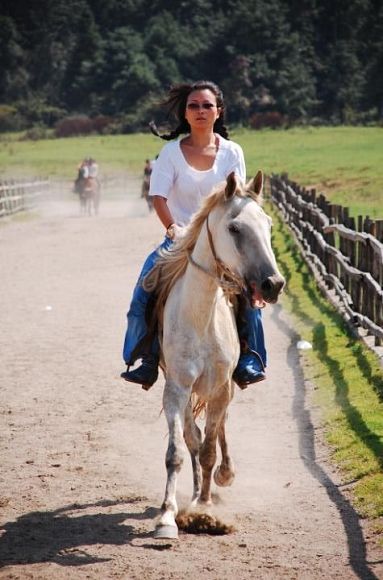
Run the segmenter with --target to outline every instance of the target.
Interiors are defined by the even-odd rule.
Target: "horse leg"
[[[165,385],[163,400],[163,406],[168,425],[169,437],[166,459],[167,479],[164,501],[161,507],[162,513],[159,523],[156,527],[154,538],[161,538],[178,539],[178,530],[175,518],[178,512],[178,508],[176,500],[176,494],[177,476],[181,469],[184,457],[184,440],[183,436],[185,417],[185,412],[190,396],[190,390],[167,381]]]
[[[235,474],[234,466],[231,458],[228,451],[228,447],[226,437],[226,432],[225,427],[226,425],[227,413],[223,419],[218,432],[218,439],[221,450],[222,456],[221,464],[217,467],[214,473],[214,479],[215,483],[219,486],[230,486],[234,480]]]
[[[193,487],[192,504],[195,504],[200,495],[201,489],[201,468],[199,458],[199,451],[202,439],[201,432],[194,419],[191,401],[189,401],[185,415],[185,421],[184,438],[190,454],[192,464],[193,478]]]
[[[202,484],[201,493],[198,502],[207,505],[211,505],[211,482],[212,470],[216,462],[217,453],[216,446],[218,433],[225,418],[226,411],[229,401],[215,400],[217,401],[210,401],[207,410],[207,417],[204,442],[201,447],[199,456],[202,469]]]
[[[100,198],[100,194],[98,189],[96,189],[94,196],[94,209],[95,215],[98,215],[99,206]]]

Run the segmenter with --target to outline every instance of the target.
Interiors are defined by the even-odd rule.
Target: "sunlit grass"
[[[382,198],[383,188],[383,127],[321,127],[317,128],[299,128],[275,131],[271,130],[256,131],[235,129],[231,130],[231,137],[242,145],[244,149],[249,177],[261,168],[267,174],[285,172],[293,180],[307,187],[314,187],[335,203],[350,207],[353,215],[369,215],[376,218],[383,218]],[[141,175],[145,158],[154,158],[165,142],[149,134],[139,133],[130,135],[100,136],[32,141],[20,141],[21,135],[0,135],[0,177],[37,176],[72,179],[80,160],[89,156],[96,158],[104,175],[111,175],[124,172],[137,176]]]
[[[383,218],[383,128],[375,127],[341,127],[323,128],[292,129],[287,131],[249,131],[239,132],[235,137],[245,150],[248,169],[249,173],[254,173],[259,167],[269,174],[287,172],[291,179],[308,188],[313,187],[333,202],[351,208],[353,215],[369,215],[376,218]]]
[[[56,177],[70,180],[75,175],[78,164],[84,157],[92,157],[97,160],[104,175],[124,172],[132,174],[141,174],[145,158],[153,158],[157,153],[164,143],[148,135],[138,134],[134,135],[96,136],[78,138],[56,139],[49,139],[37,141],[14,141],[0,140],[0,175],[10,178],[14,175]]]

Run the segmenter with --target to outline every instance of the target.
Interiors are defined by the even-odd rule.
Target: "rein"
[[[225,295],[241,294],[245,288],[245,284],[243,279],[229,268],[224,263],[221,259],[217,257],[208,221],[209,217],[207,215],[206,223],[209,245],[215,262],[216,270],[215,274],[210,271],[196,262],[190,253],[188,257],[189,262],[195,267],[215,280],[222,289]]]

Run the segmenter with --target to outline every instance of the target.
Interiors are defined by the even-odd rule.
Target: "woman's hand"
[[[186,227],[182,227],[177,225],[178,224],[172,224],[167,228],[166,235],[167,237],[174,241],[177,241],[183,238],[186,232]]]
[[[166,229],[166,236],[175,241],[181,239],[185,234],[187,228],[179,226],[173,222],[173,218],[171,214],[167,205],[167,200],[160,196],[153,196],[153,204],[156,212],[160,220]]]

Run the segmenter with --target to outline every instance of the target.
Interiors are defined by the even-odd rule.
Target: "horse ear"
[[[232,198],[236,191],[238,186],[237,178],[234,172],[231,172],[228,176],[226,182],[225,193],[225,197],[227,200],[231,198]]]
[[[258,171],[255,177],[246,184],[246,188],[250,194],[258,203],[262,203],[263,199],[262,195],[263,189],[264,179],[262,171]]]

